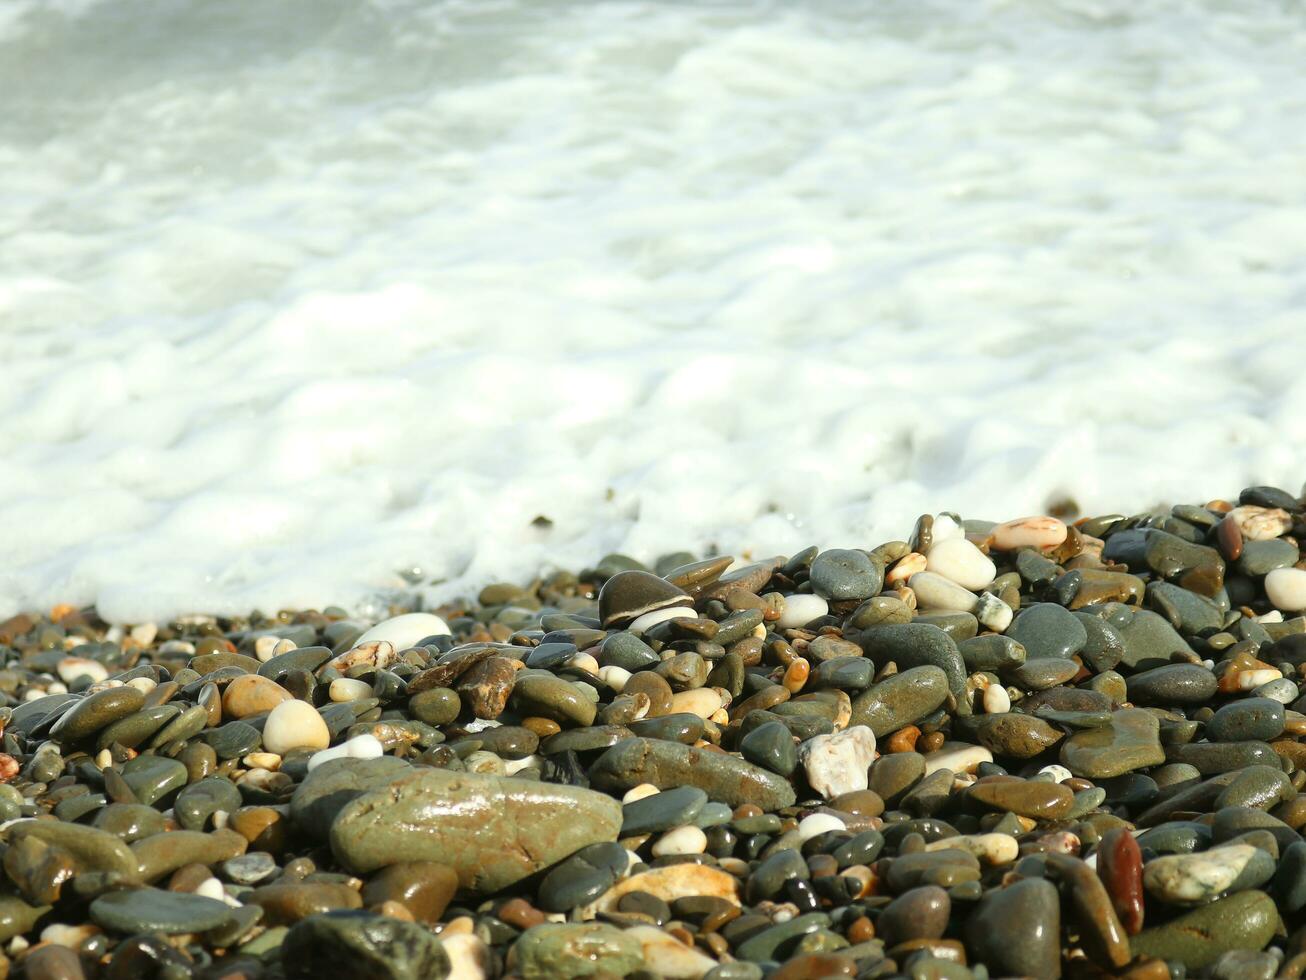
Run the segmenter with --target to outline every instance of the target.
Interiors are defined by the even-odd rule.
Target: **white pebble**
[[[1015,613],[1010,606],[993,594],[987,592],[980,595],[974,613],[981,625],[990,630],[997,633],[1004,633],[1011,624]]]
[[[373,734],[362,733],[337,746],[314,753],[309,759],[307,767],[309,771],[326,762],[336,758],[356,758],[360,759],[377,758],[384,754],[384,746]]]
[[[127,682],[125,686],[130,686],[137,690],[143,694],[148,694],[158,685],[153,679],[146,677],[137,677]]]
[[[1010,835],[998,833],[986,833],[945,838],[928,843],[925,847],[926,852],[957,849],[967,851],[990,866],[1001,866],[1014,862],[1018,856],[1019,845],[1016,839]]]
[[[450,629],[442,618],[428,613],[408,613],[383,621],[365,632],[354,642],[356,647],[372,641],[384,640],[392,644],[397,651],[410,648],[426,637],[437,635],[450,635]]]
[[[856,725],[834,734],[814,736],[800,745],[799,756],[811,787],[827,799],[849,792],[868,789],[868,769],[875,756],[876,739],[873,732],[868,726]]]
[[[1271,602],[1280,610],[1295,611],[1306,610],[1306,570],[1295,568],[1281,568],[1270,571],[1265,578],[1265,591]]]
[[[151,645],[157,637],[158,631],[158,625],[152,622],[145,622],[132,627],[129,634],[134,641],[143,647],[147,647]]]
[[[806,841],[827,832],[846,830],[846,825],[843,820],[832,814],[820,813],[814,813],[804,818],[800,821],[797,829],[800,840]]]
[[[1284,619],[1282,612],[1276,609],[1268,612],[1260,616],[1255,617],[1255,621],[1262,624],[1269,623],[1282,623]]]
[[[983,746],[959,742],[946,742],[944,748],[925,755],[925,776],[945,767],[956,773],[973,772],[980,763],[993,761],[992,752]]]
[[[1286,705],[1296,700],[1299,694],[1296,684],[1285,678],[1279,678],[1253,689],[1252,696],[1271,699]]]
[[[705,719],[710,717],[722,707],[721,697],[714,689],[705,687],[675,693],[672,697],[671,713],[691,713]]]
[[[984,712],[988,714],[996,714],[1009,712],[1011,706],[1010,697],[1005,688],[998,684],[992,684],[983,692],[983,702]]]
[[[572,668],[578,669],[595,676],[599,675],[599,666],[597,660],[590,654],[583,652],[579,652],[568,660],[567,665]]]
[[[783,612],[775,624],[778,629],[794,629],[802,627],[813,620],[826,615],[829,609],[828,602],[822,597],[812,594],[797,594],[785,597]]]
[[[698,618],[693,608],[683,605],[653,610],[638,617],[629,625],[628,630],[635,632],[643,632],[660,623],[679,618],[686,618],[693,619]]]
[[[958,539],[964,539],[964,529],[948,514],[941,513],[934,516],[931,531],[932,546],[936,546],[941,542]]]
[[[59,676],[64,682],[70,684],[82,677],[86,676],[90,677],[93,684],[106,680],[108,676],[107,668],[99,662],[88,658],[76,657],[64,657],[59,661],[56,669]]]
[[[1292,517],[1286,510],[1252,505],[1243,505],[1232,509],[1227,515],[1238,527],[1244,539],[1253,541],[1270,540],[1288,532],[1292,527]]]
[[[334,702],[346,702],[371,697],[373,686],[359,679],[342,677],[332,681],[328,690],[330,700]]]
[[[282,702],[272,709],[265,723],[263,733],[263,744],[267,750],[283,756],[297,748],[326,749],[330,743],[330,734],[326,724],[316,709],[306,702],[297,699]]]
[[[951,610],[971,612],[977,608],[979,600],[976,595],[936,572],[925,571],[916,573],[910,578],[908,585],[916,596],[918,608],[922,610]]]
[[[441,935],[441,944],[449,958],[451,970],[448,976],[449,980],[486,980],[491,966],[490,955],[485,942],[479,937],[471,933]]]
[[[977,591],[991,584],[996,576],[996,565],[979,548],[963,537],[934,542],[927,556],[927,570],[937,573],[968,590]]]
[[[1061,783],[1073,777],[1072,773],[1064,766],[1057,764],[1051,764],[1039,770],[1039,775],[1051,775],[1056,783]]]
[[[505,773],[509,776],[515,775],[521,771],[541,764],[541,760],[538,755],[532,754],[521,759],[515,760],[504,760]]]
[[[1276,668],[1262,668],[1238,672],[1237,685],[1240,691],[1249,691],[1275,680],[1282,679],[1282,673]]]
[[[255,657],[261,662],[266,662],[274,656],[274,650],[278,641],[277,637],[269,635],[259,636],[255,641],[254,646]]]
[[[663,834],[651,849],[653,857],[674,855],[701,854],[706,850],[707,842],[706,836],[700,828],[690,825],[675,828]]]
[[[618,694],[623,691],[631,676],[631,672],[616,665],[609,665],[599,669],[598,676],[605,684]]]
[[[40,934],[40,940],[44,943],[64,946],[75,949],[81,945],[85,940],[100,934],[99,928],[93,925],[87,924],[74,926],[58,923],[54,923],[44,928]]]
[[[622,798],[622,804],[628,804],[655,795],[660,792],[658,787],[650,783],[643,783],[636,786],[626,792]]]

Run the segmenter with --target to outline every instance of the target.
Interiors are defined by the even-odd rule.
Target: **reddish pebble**
[[[1239,558],[1243,550],[1243,536],[1239,525],[1232,516],[1227,516],[1218,523],[1216,530],[1216,541],[1218,549],[1223,557],[1228,561],[1234,561]]]
[[[548,921],[546,915],[531,905],[523,899],[515,898],[505,903],[497,910],[497,915],[500,920],[519,929],[524,930]]]
[[[1122,827],[1107,831],[1097,850],[1097,872],[1105,887],[1122,925],[1129,935],[1137,935],[1142,929],[1144,918],[1144,900],[1141,851],[1133,835]]]

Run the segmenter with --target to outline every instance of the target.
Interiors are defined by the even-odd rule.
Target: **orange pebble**
[[[890,753],[911,752],[915,751],[916,745],[921,736],[921,732],[919,728],[913,725],[907,725],[890,735],[885,746],[886,752]]]
[[[804,658],[795,658],[786,669],[782,682],[783,686],[792,693],[797,693],[803,688],[810,674],[810,663]]]

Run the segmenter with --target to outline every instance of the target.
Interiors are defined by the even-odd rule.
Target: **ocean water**
[[[555,566],[580,567],[615,549],[646,559],[677,549],[763,555],[897,538],[927,509],[1003,520],[1070,498],[1087,514],[1230,494],[1250,481],[1301,487],[1306,456],[1306,9],[1291,0],[966,0],[639,2],[337,0],[0,0],[0,612],[94,601],[111,621],[341,603],[365,609],[412,571],[430,600]]]

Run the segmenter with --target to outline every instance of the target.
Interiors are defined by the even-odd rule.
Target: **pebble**
[[[876,739],[872,729],[863,725],[854,725],[836,734],[816,736],[803,743],[799,749],[799,755],[809,783],[813,789],[827,799],[846,793],[868,789],[868,769],[875,756]]]
[[[268,751],[283,755],[294,749],[324,749],[329,746],[331,739],[329,730],[321,715],[312,705],[300,700],[291,700],[280,703],[270,711],[262,731],[262,743]]]
[[[1271,603],[1278,609],[1290,612],[1306,611],[1306,570],[1295,568],[1276,568],[1267,574],[1264,581],[1265,591]]]
[[[927,514],[905,540],[752,561],[673,554],[649,565],[612,555],[578,575],[551,572],[526,587],[496,582],[470,600],[368,626],[333,609],[104,628],[89,611],[20,616],[0,624],[5,704],[0,706],[0,835],[9,894],[0,896],[0,940],[27,976],[131,975],[460,977],[606,975],[710,977],[1098,975],[1160,980],[1171,971],[1230,978],[1305,973],[1295,921],[1306,902],[1303,689],[1306,623],[1281,593],[1298,577],[1300,501],[1274,488],[1249,488],[1234,499],[1144,516],[990,522]]]

